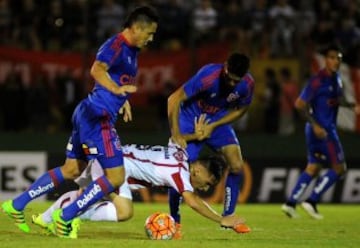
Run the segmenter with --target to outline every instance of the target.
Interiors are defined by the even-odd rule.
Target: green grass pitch
[[[280,205],[274,204],[245,204],[237,206],[237,214],[246,218],[248,225],[252,228],[252,232],[247,234],[238,234],[230,230],[221,230],[218,225],[204,218],[185,205],[181,205],[183,240],[158,241],[148,240],[143,229],[145,218],[152,213],[158,211],[167,212],[167,204],[152,204],[136,203],[134,207],[135,213],[133,218],[126,222],[117,223],[111,222],[82,222],[78,240],[61,239],[53,236],[42,235],[40,229],[29,222],[31,214],[40,212],[49,206],[50,202],[33,202],[28,205],[26,212],[26,217],[31,226],[30,234],[21,233],[4,214],[0,212],[0,247],[18,248],[23,247],[50,248],[74,247],[78,248],[85,247],[144,247],[148,248],[155,247],[190,248],[253,247],[318,247],[322,248],[329,247],[360,247],[360,205],[329,205],[323,204],[319,206],[321,212],[325,217],[322,221],[311,220],[300,208],[298,210],[302,217],[298,219],[288,219],[280,210]],[[215,209],[220,212],[223,207],[219,205],[213,205]]]

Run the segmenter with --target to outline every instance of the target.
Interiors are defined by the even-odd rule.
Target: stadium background
[[[302,120],[287,120],[292,113],[283,90],[277,100],[279,104],[278,130],[268,130],[266,108],[269,103],[269,90],[265,73],[270,68],[277,74],[277,82],[281,90],[288,82],[299,90],[305,82],[322,64],[322,58],[318,51],[332,41],[336,41],[342,45],[344,52],[344,63],[341,69],[346,87],[347,100],[360,102],[360,14],[358,1],[339,1],[335,0],[307,1],[274,0],[212,1],[159,0],[155,1],[119,1],[53,0],[49,1],[25,0],[0,0],[0,200],[8,198],[20,192],[33,180],[47,169],[61,164],[64,158],[64,149],[70,129],[69,122],[73,108],[93,86],[89,71],[96,49],[106,37],[120,30],[123,19],[128,10],[140,3],[151,3],[159,10],[161,21],[154,43],[140,55],[138,81],[141,90],[131,99],[134,121],[128,124],[118,122],[118,129],[123,143],[166,144],[169,136],[164,110],[168,93],[184,82],[203,64],[216,62],[222,63],[230,52],[235,50],[248,54],[252,60],[251,70],[256,80],[255,97],[247,118],[234,124],[248,165],[241,196],[240,202],[282,202],[305,163],[305,149]],[[345,149],[349,169],[343,180],[323,197],[324,202],[360,203],[360,117],[342,108],[339,116],[340,136]],[[146,201],[164,201],[166,195],[164,190],[157,189],[138,193],[135,199]],[[203,196],[212,202],[222,202],[221,184],[210,193]],[[70,183],[48,196],[52,199],[74,185]],[[286,80],[280,76],[284,68],[290,72],[290,78]],[[294,129],[286,129],[293,124]],[[281,123],[286,119],[285,127]]]

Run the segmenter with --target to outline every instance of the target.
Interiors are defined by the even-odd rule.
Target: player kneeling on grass
[[[198,196],[194,192],[194,190],[200,190],[205,191],[218,183],[221,177],[225,163],[220,157],[210,157],[206,159],[201,159],[189,164],[187,161],[187,156],[183,149],[176,146],[171,146],[167,147],[161,146],[126,145],[123,147],[124,159],[124,164],[126,175],[126,181],[119,189],[119,194],[111,193],[109,196],[109,201],[101,201],[96,203],[80,216],[81,220],[104,221],[124,221],[130,219],[133,215],[133,207],[131,190],[149,186],[163,186],[172,187],[182,195],[185,201],[189,206],[202,215],[224,226],[231,227],[236,231],[248,232],[250,230],[244,223],[243,219],[234,215],[223,217],[214,210]],[[43,213],[38,215],[34,215],[32,219],[34,223],[46,229],[51,229],[52,217],[52,212],[67,205],[77,198],[78,191],[72,191],[64,194],[48,209]],[[76,181],[82,188],[93,179],[103,175],[103,170],[95,159],[91,164]],[[239,229],[239,225],[243,226]]]

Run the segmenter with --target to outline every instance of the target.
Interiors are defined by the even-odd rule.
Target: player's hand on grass
[[[124,122],[132,121],[132,117],[131,106],[129,102],[127,101],[126,101],[123,106],[119,109],[119,114],[123,115],[123,118]]]
[[[235,215],[230,215],[222,217],[221,224],[222,227],[229,228],[233,229],[235,232],[240,233],[247,233],[251,231],[251,229],[245,224],[245,220],[242,218]]]
[[[115,87],[117,88],[113,89],[113,93],[117,95],[126,95],[128,93],[133,93],[137,91],[137,86],[133,85],[122,85],[124,86]]]
[[[221,226],[225,227],[232,228],[235,226],[239,224],[244,224],[245,222],[246,221],[242,218],[235,215],[226,215],[228,216],[223,216],[221,220]]]

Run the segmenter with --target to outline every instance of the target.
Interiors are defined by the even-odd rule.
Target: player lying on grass
[[[225,165],[224,161],[218,157],[210,157],[206,159],[200,159],[189,164],[187,154],[183,149],[175,145],[163,146],[155,145],[157,146],[135,145],[123,145],[124,163],[126,179],[123,185],[119,189],[119,194],[111,193],[109,196],[110,201],[106,201],[98,202],[80,216],[81,219],[104,221],[124,221],[130,219],[133,215],[133,207],[131,189],[138,189],[142,187],[153,186],[161,186],[172,187],[182,196],[184,200],[190,207],[203,216],[220,224],[220,225],[233,228],[237,232],[245,233],[251,231],[244,223],[243,219],[234,215],[222,216],[214,210],[204,201],[193,192],[199,190],[205,191],[219,182]],[[52,216],[52,212],[69,204],[77,198],[78,191],[71,191],[60,197],[50,208],[40,215],[33,216],[33,222],[41,227],[51,229]],[[91,181],[103,175],[103,171],[96,159],[94,160],[76,181],[82,189]],[[205,123],[205,116],[199,117],[199,123]],[[76,238],[76,230],[72,230],[71,237]],[[194,138],[195,134],[190,134],[186,138]]]

